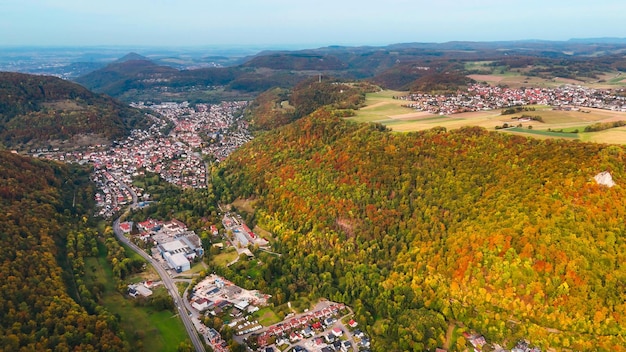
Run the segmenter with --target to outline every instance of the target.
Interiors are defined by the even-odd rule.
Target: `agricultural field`
[[[405,101],[392,98],[395,96],[402,96],[407,94],[407,92],[389,90],[385,90],[374,93],[368,93],[366,96],[366,106],[358,110],[356,116],[349,118],[352,120],[360,122],[391,122],[391,116],[394,116],[411,113],[415,110],[401,106],[407,102]]]
[[[498,85],[505,85],[512,88],[527,87],[533,87],[546,88],[557,87],[565,84],[582,85],[590,86],[589,82],[587,82],[580,80],[556,77],[551,79],[542,78],[540,77],[526,76],[518,72],[508,71],[504,73],[486,74],[473,74],[467,76],[478,82],[485,82],[491,85],[497,86]],[[593,80],[597,82],[599,80]]]
[[[593,124],[626,120],[626,113],[607,110],[588,108],[582,108],[576,111],[558,111],[546,106],[534,106],[535,111],[528,111],[510,115],[501,115],[500,110],[493,110],[447,115],[437,115],[426,112],[417,112],[409,108],[400,107],[406,102],[402,100],[393,99],[393,96],[399,96],[407,93],[395,91],[385,91],[376,93],[368,94],[365,102],[366,106],[357,112],[356,116],[349,119],[360,122],[375,122],[383,124],[394,131],[401,132],[409,132],[430,129],[436,127],[444,127],[449,130],[456,129],[466,126],[478,126],[492,131],[496,129],[501,132],[519,134],[536,138],[565,138],[591,142],[621,144],[626,144],[626,127],[618,127],[596,132],[584,132],[584,128]],[[522,121],[516,120],[523,115],[540,116],[542,121]],[[508,124],[508,128],[501,128],[504,124]]]

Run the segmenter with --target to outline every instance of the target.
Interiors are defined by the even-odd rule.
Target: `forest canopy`
[[[626,267],[624,182],[626,154],[622,147],[557,140],[540,140],[488,132],[482,128],[436,129],[417,133],[395,134],[376,124],[357,124],[340,119],[323,109],[289,125],[267,132],[234,153],[214,174],[214,186],[225,202],[241,196],[257,198],[256,223],[275,234],[275,248],[284,256],[271,259],[262,284],[267,285],[279,304],[302,296],[325,297],[352,305],[360,322],[373,336],[373,350],[431,350],[444,344],[447,322],[477,330],[491,341],[511,346],[523,338],[540,347],[569,348],[576,350],[622,350],[626,344]],[[596,184],[593,177],[601,171],[609,171],[619,186],[610,188]]]
[[[10,147],[17,147],[28,144],[32,146],[48,146],[53,140],[65,140],[82,135],[94,135],[109,141],[127,135],[131,129],[148,126],[143,112],[124,105],[107,96],[96,94],[77,84],[54,77],[30,75],[17,73],[0,72],[0,143]]]
[[[87,308],[82,306],[69,294],[68,269],[63,269],[68,260],[65,244],[69,235],[86,219],[82,204],[88,203],[94,189],[88,186],[88,170],[32,159],[5,152],[0,153],[0,264],[0,351],[95,351],[118,351],[125,350],[116,318],[93,304]],[[87,301],[87,294],[81,294],[83,303]],[[72,233],[80,239],[84,235]]]

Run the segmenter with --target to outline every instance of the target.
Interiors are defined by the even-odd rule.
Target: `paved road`
[[[113,229],[117,239],[131,248],[149,262],[155,268],[168,291],[172,297],[179,314],[184,324],[188,334],[197,352],[204,352],[206,351],[202,342],[199,337],[197,332],[187,311],[184,299],[180,297],[177,287],[167,271],[153,258],[133,243],[125,236],[120,228],[120,218],[117,218],[113,223]],[[135,200],[134,192],[130,192]]]

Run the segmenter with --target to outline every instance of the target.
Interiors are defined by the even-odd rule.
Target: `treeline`
[[[272,53],[265,55],[260,55],[253,58],[242,66],[247,67],[261,67],[279,70],[314,70],[318,71],[339,70],[347,68],[347,64],[343,62],[333,55],[301,52],[299,53]]]
[[[278,88],[273,88],[262,93],[250,104],[245,113],[247,118],[250,122],[252,127],[257,130],[270,130],[289,123],[295,119],[295,108],[289,104],[289,96],[290,90]]]
[[[523,106],[515,106],[501,110],[501,115],[509,115],[518,113],[523,112],[533,111],[537,110],[533,107]]]
[[[89,254],[93,247],[92,233],[83,222],[87,219],[81,209],[72,206],[73,201],[80,201],[90,188],[83,189],[83,183],[88,181],[88,172],[82,169],[39,161],[0,151],[0,242],[2,249],[0,260],[0,351],[43,351],[47,350],[64,351],[121,351],[125,348],[116,318],[95,304],[96,296],[77,279],[84,265],[82,257]]]
[[[365,97],[365,93],[371,90],[372,86],[365,83],[359,83],[349,84],[331,79],[312,78],[303,81],[294,87],[289,100],[290,104],[295,107],[295,117],[300,118],[309,114],[321,107],[327,107],[334,110],[357,109],[364,103]]]
[[[468,77],[463,73],[458,71],[451,71],[453,72],[448,72],[438,73],[440,72],[431,73],[419,78],[410,84],[408,88],[410,92],[422,92],[435,95],[440,95],[453,94],[460,90],[467,89],[468,84],[476,83],[474,80]]]
[[[433,54],[430,58],[412,59],[398,63],[387,69],[377,74],[369,80],[374,83],[389,89],[417,92],[423,92],[435,94],[441,94],[454,93],[460,88],[465,88],[468,84],[474,82],[470,78],[466,77],[467,72],[462,61],[450,58],[442,57]]]
[[[524,75],[531,76],[536,76],[544,78],[553,78],[557,77],[575,79],[582,77],[596,78],[603,73],[622,68],[624,64],[624,59],[618,55],[607,55],[599,57],[586,57],[582,56],[576,57],[559,57],[562,55],[551,55],[544,53],[544,57],[538,56],[511,56],[494,60],[490,65],[494,67],[503,67],[507,70],[511,69],[516,70],[524,70]]]
[[[618,121],[599,123],[595,123],[584,128],[584,132],[596,132],[609,129],[614,128],[625,126],[626,126],[626,121],[620,120]]]
[[[447,323],[456,321],[485,335],[488,340],[512,347],[519,339],[527,339],[537,346],[578,350],[624,350],[626,302],[623,268],[626,224],[621,220],[626,206],[621,200],[625,195],[622,187],[607,188],[596,184],[592,177],[600,171],[610,171],[618,184],[625,178],[626,153],[622,147],[553,140],[544,141],[468,128],[447,132],[443,129],[395,135],[379,125],[354,124],[332,116],[322,109],[305,118],[265,134],[235,152],[213,175],[217,193],[227,202],[237,197],[257,197],[256,222],[274,234],[273,250],[282,256],[260,256],[266,265],[256,268],[260,274],[248,279],[234,268],[221,269],[238,283],[252,285],[271,293],[275,304],[305,298],[325,297],[352,305],[359,323],[373,335],[373,351],[431,350],[444,345]],[[469,346],[462,336],[449,348],[460,352]]]

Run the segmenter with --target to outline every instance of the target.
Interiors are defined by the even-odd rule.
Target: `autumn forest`
[[[215,188],[225,202],[240,197],[257,199],[256,222],[276,235],[276,246],[284,256],[270,260],[264,283],[281,302],[303,296],[326,297],[353,305],[358,319],[372,330],[375,350],[431,350],[443,344],[448,324],[457,324],[481,331],[489,339],[513,346],[522,337],[541,347],[580,350],[620,350],[626,343],[624,339],[625,295],[624,189],[620,185],[625,176],[623,147],[552,140],[538,140],[488,132],[476,127],[447,132],[441,129],[405,134],[390,133],[383,126],[349,123],[322,109],[305,118],[261,136],[238,151],[218,168]],[[619,185],[612,188],[596,184],[593,176],[608,170]],[[454,349],[461,350],[466,346],[462,340]]]
[[[441,126],[422,132],[397,133],[378,123],[358,123],[345,119],[364,105],[365,93],[379,89],[375,84],[437,92],[455,90],[471,81],[464,75],[446,72],[460,64],[453,56],[439,72],[426,75],[415,62],[390,69],[395,56],[388,52],[349,57],[363,64],[381,61],[380,74],[369,83],[313,74],[313,70],[340,71],[345,65],[339,59],[320,61],[318,56],[297,55],[284,62],[262,56],[237,69],[205,68],[202,75],[160,67],[159,74],[171,74],[173,85],[211,86],[228,84],[258,95],[243,115],[255,137],[220,163],[203,160],[209,167],[205,188],[182,189],[143,169],[133,181],[150,197],[150,206],[130,210],[128,220],[143,221],[149,217],[168,221],[175,217],[200,234],[205,251],[203,275],[214,271],[240,286],[271,294],[270,305],[284,318],[292,302],[302,311],[321,298],[350,305],[358,325],[372,337],[372,351],[472,350],[462,333],[476,331],[490,341],[510,350],[522,339],[543,350],[574,351],[626,351],[626,151],[623,146],[554,139],[543,140],[467,127],[449,131]],[[120,316],[109,312],[102,305],[103,280],[85,268],[85,258],[107,257],[116,290],[125,294],[125,278],[143,269],[144,260],[128,258],[104,219],[93,218],[95,185],[89,178],[89,167],[40,160],[0,151],[0,351],[114,351],[141,350],[144,334],[127,335]],[[149,115],[77,85],[51,77],[4,73],[0,75],[0,141],[2,147],[23,150],[70,145],[78,139],[107,144],[149,124]],[[221,210],[238,201],[250,204],[249,209],[238,209],[248,225],[266,230],[271,243],[271,252],[250,246],[257,260],[218,265],[212,259],[221,252],[212,242],[222,241],[207,232],[211,224],[221,228]],[[143,87],[119,72],[132,69],[139,83],[155,85],[161,81],[144,80],[144,71],[157,65],[134,61],[119,63],[86,78],[103,91],[132,87],[133,95]],[[166,293],[147,302],[168,311],[175,305]],[[611,187],[600,184],[593,177],[607,171],[617,185]],[[596,61],[571,66],[596,72]],[[526,61],[499,58],[509,65],[525,65]],[[356,65],[347,77],[364,75]],[[278,69],[308,71],[307,77]],[[244,349],[230,339],[230,347]]]
[[[91,295],[91,291],[75,279],[81,276],[83,252],[90,250],[89,239],[95,242],[95,234],[90,230],[87,221],[89,205],[94,190],[89,181],[89,170],[44,162],[0,151],[0,239],[2,246],[0,257],[0,339],[0,351],[92,351],[96,350],[117,351],[126,350],[117,318],[96,304],[97,297]]]

